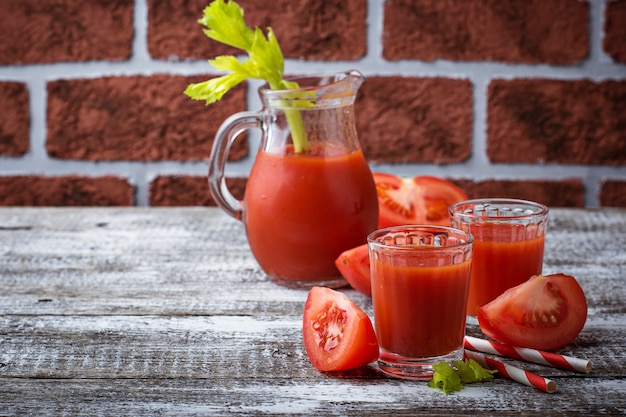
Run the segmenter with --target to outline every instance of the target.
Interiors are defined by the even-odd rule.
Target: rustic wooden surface
[[[593,360],[592,373],[585,375],[514,361],[508,361],[557,381],[557,393],[549,394],[500,378],[447,396],[423,383],[385,379],[373,365],[360,370],[338,374],[321,374],[310,365],[301,343],[301,314],[307,291],[286,289],[269,282],[250,255],[242,225],[213,208],[6,208],[0,210],[0,416],[63,415],[103,416],[300,415],[469,415],[624,415],[626,408],[626,211],[615,209],[590,210],[552,209],[547,241],[544,273],[563,272],[577,276],[589,300],[589,319],[578,339],[560,352]],[[352,290],[343,290],[371,316],[371,300]],[[477,328],[469,326],[468,334],[482,336]]]

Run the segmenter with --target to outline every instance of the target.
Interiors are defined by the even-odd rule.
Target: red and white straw
[[[480,353],[469,350],[465,350],[465,357],[468,359],[473,359],[486,369],[497,370],[499,375],[506,378],[540,390],[547,393],[553,393],[556,389],[556,382],[538,375],[488,357]]]
[[[506,357],[559,368],[584,373],[590,373],[591,369],[591,361],[539,350],[517,347],[499,342],[485,340],[469,336],[465,337],[464,348],[489,354],[504,356]]]

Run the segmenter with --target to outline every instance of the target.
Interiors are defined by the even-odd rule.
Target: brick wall
[[[472,197],[500,195],[537,200],[552,206],[626,206],[626,0],[240,0],[250,24],[274,28],[286,55],[286,72],[296,74],[359,70],[367,76],[356,103],[357,125],[361,143],[373,169],[404,175],[437,175],[457,182]],[[206,38],[196,22],[209,0],[1,0],[0,5],[0,205],[213,205],[205,178],[213,135],[226,116],[245,109],[260,109],[254,82],[242,86],[209,108],[182,95],[185,85],[216,75],[205,59],[234,52]],[[258,139],[251,135],[249,142],[239,141],[230,155],[229,176],[236,195],[241,195]]]

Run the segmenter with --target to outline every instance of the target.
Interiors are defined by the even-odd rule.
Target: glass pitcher
[[[209,163],[209,183],[211,194],[218,205],[230,215],[243,222],[252,253],[263,270],[275,283],[296,288],[309,288],[316,285],[338,287],[347,285],[333,262],[345,250],[364,244],[369,233],[376,229],[378,220],[378,199],[372,175],[359,143],[356,130],[353,104],[364,77],[356,70],[327,76],[290,79],[300,87],[292,90],[271,90],[267,87],[260,87],[259,92],[263,105],[262,111],[237,113],[226,120],[217,132]],[[243,201],[237,200],[227,188],[224,176],[224,169],[230,147],[238,135],[251,128],[261,128],[262,134],[261,143],[248,179]]]

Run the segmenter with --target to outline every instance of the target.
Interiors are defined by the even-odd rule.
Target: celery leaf
[[[244,19],[244,11],[236,2],[232,1],[226,3],[222,0],[216,0],[206,7],[203,11],[203,16],[198,22],[206,27],[203,31],[209,38],[233,47],[247,51],[250,49],[254,39],[254,32],[246,23]]]
[[[461,390],[464,384],[489,381],[493,379],[493,374],[498,371],[485,369],[477,362],[472,359],[468,360],[459,360],[453,361],[454,367],[444,361],[433,365],[434,373],[432,378],[428,385],[433,388],[440,388],[446,395],[453,392]]]
[[[439,388],[446,394],[461,390],[463,388],[460,376],[447,362],[441,362],[433,365],[434,373],[432,378],[428,385],[433,388]]]
[[[482,367],[479,363],[472,359],[463,361],[463,360],[452,361],[457,370],[463,383],[485,382],[493,379],[493,374],[498,371],[492,370],[488,370]]]
[[[246,79],[246,77],[240,74],[229,74],[199,83],[191,84],[185,89],[184,93],[189,96],[192,96],[199,100],[205,100],[206,104],[208,105],[220,100],[229,90]]]

